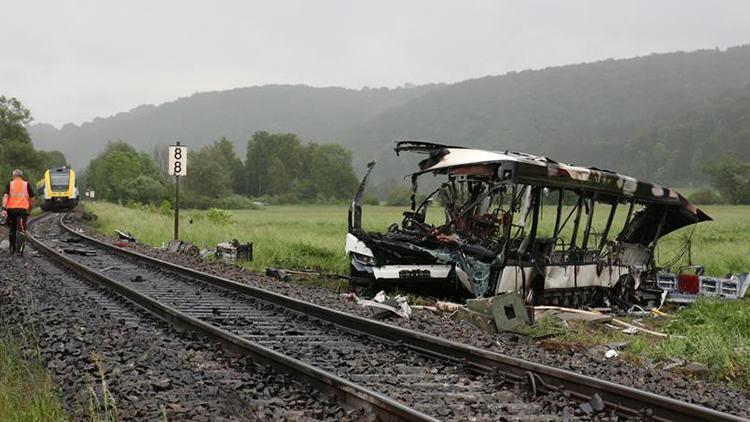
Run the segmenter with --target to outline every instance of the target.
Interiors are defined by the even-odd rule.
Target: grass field
[[[658,359],[677,357],[692,362],[701,362],[711,367],[708,379],[731,382],[745,389],[750,385],[750,303],[746,300],[737,302],[704,301],[676,312],[674,316],[646,322],[654,329],[676,335],[667,340],[625,334],[598,327],[583,326],[559,327],[544,323],[533,329],[544,334],[553,334],[552,340],[563,344],[590,345],[624,341],[631,342],[625,354],[636,361],[643,356]],[[254,241],[256,258],[248,267],[261,271],[270,266],[293,269],[319,266],[325,271],[345,274],[349,265],[343,251],[348,210],[342,206],[273,206],[263,210],[233,211],[228,222],[222,223],[211,222],[205,211],[187,211],[182,214],[182,237],[201,246],[236,238],[242,241]],[[728,272],[750,271],[750,207],[730,206],[703,207],[715,221],[696,225],[692,237],[692,261],[706,265],[707,274],[722,275]],[[172,236],[172,217],[105,203],[85,205],[99,216],[94,227],[106,234],[113,234],[115,229],[129,230],[142,242],[160,247]],[[385,230],[391,223],[400,221],[402,208],[371,206],[364,209],[363,223],[368,230]],[[680,246],[693,229],[687,228],[665,236],[656,254],[662,262],[667,261]],[[550,231],[554,221],[554,208],[545,208],[541,231]],[[607,215],[600,212],[593,229],[598,231]],[[618,212],[616,221],[622,222],[625,217]]]
[[[65,421],[69,419],[63,412],[59,396],[51,378],[37,357],[25,355],[19,345],[13,341],[0,338],[0,421],[18,422],[57,421]]]
[[[672,358],[705,364],[709,370],[705,377],[710,381],[727,382],[745,390],[750,387],[750,304],[747,300],[737,301],[725,301],[702,299],[690,306],[677,309],[667,309],[669,316],[638,318],[620,317],[637,324],[641,323],[652,330],[673,335],[666,339],[644,334],[633,335],[610,329],[599,323],[570,322],[564,326],[556,319],[544,318],[534,327],[527,330],[529,334],[546,337],[541,343],[551,349],[577,349],[623,342],[627,343],[623,356],[627,360],[639,362],[646,358],[658,361],[664,361]]]
[[[262,210],[232,211],[228,222],[212,222],[205,211],[182,211],[181,216],[181,237],[200,246],[212,246],[219,242],[234,239],[253,242],[255,257],[249,268],[261,271],[270,266],[292,269],[319,267],[326,272],[345,274],[349,265],[344,254],[344,242],[347,229],[347,208],[343,206],[271,206]],[[696,224],[692,239],[692,262],[706,266],[707,274],[722,276],[729,272],[750,271],[750,207],[734,206],[712,206],[703,208],[716,221]],[[95,228],[106,234],[113,234],[115,229],[130,231],[141,242],[160,247],[172,238],[173,217],[105,203],[86,204],[86,208],[99,215]],[[403,209],[398,207],[371,206],[363,208],[365,229],[384,231],[392,223],[400,221]],[[686,228],[665,236],[657,251],[657,258],[664,263],[671,258],[693,229]],[[554,208],[544,209],[542,230],[551,230],[554,220]],[[594,230],[602,226],[607,212],[595,213]],[[624,219],[623,213],[617,213],[616,222]],[[438,219],[437,209],[433,209],[433,218]]]
[[[190,210],[181,212],[181,238],[197,245],[213,247],[218,243],[235,238],[242,242],[250,241],[254,242],[254,258],[249,268],[261,271],[270,266],[292,269],[320,267],[323,271],[344,274],[348,269],[348,264],[344,251],[344,243],[347,230],[347,208],[340,206],[273,206],[262,210],[231,211],[231,219],[227,224],[214,222],[207,217],[208,212]],[[156,213],[151,213],[106,203],[86,204],[86,209],[95,212],[99,217],[94,227],[106,234],[113,234],[115,229],[130,231],[140,242],[159,247],[170,240],[173,234],[173,218]],[[391,223],[399,220],[401,209],[393,207],[371,207],[366,210],[365,222],[367,229],[384,230]]]

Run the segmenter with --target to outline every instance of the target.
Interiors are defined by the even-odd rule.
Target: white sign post
[[[174,236],[175,241],[179,239],[179,182],[180,176],[187,176],[187,147],[178,142],[174,145],[169,145],[168,174],[175,176],[175,191]]]

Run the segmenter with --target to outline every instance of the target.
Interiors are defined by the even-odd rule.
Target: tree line
[[[34,148],[26,127],[33,119],[31,111],[22,104],[17,98],[0,96],[0,180],[3,184],[9,178],[13,169],[18,168],[23,170],[27,179],[33,182],[40,180],[47,168],[62,166],[66,164],[66,157],[59,151],[39,151]]]
[[[711,162],[703,169],[709,176],[716,191],[704,189],[698,191],[691,195],[690,199],[699,204],[718,204],[723,203],[737,205],[746,205],[750,204],[750,161],[745,161],[735,155],[727,154]]]
[[[352,153],[340,145],[330,144],[304,143],[294,134],[275,134],[261,131],[254,133],[248,141],[247,154],[244,161],[239,158],[232,142],[224,137],[207,146],[188,152],[188,175],[181,179],[181,202],[187,207],[250,208],[255,201],[270,203],[330,203],[350,200],[358,182],[352,167]],[[125,142],[117,141],[108,144],[104,151],[91,161],[81,180],[87,188],[94,190],[97,198],[117,202],[134,202],[159,205],[173,198],[173,179],[167,176],[167,145],[156,147],[151,155],[141,152]]]
[[[189,175],[185,178],[181,198],[186,207],[249,208],[257,201],[272,203],[327,203],[348,201],[356,188],[358,181],[352,168],[352,152],[337,144],[303,143],[296,134],[277,134],[260,131],[253,134],[248,141],[244,162],[236,153],[232,141],[223,137],[214,143],[190,152],[188,167]],[[733,145],[723,145],[711,154],[702,154],[690,160],[666,160],[692,164],[693,179],[708,178],[715,189],[697,191],[689,198],[700,204],[722,203],[737,204],[750,204],[750,158],[746,153],[726,153],[748,143],[750,107],[750,86],[732,95],[732,99],[714,110],[714,115],[724,116],[721,129],[701,130],[694,125],[705,126],[700,121],[687,119],[675,125],[674,134],[680,126],[684,136],[669,136],[683,144],[689,139],[700,141],[700,133],[707,139],[730,139]],[[79,187],[95,189],[97,198],[120,203],[134,202],[170,207],[173,196],[173,179],[167,176],[167,146],[158,146],[148,155],[122,140],[111,143],[79,173]],[[32,120],[32,113],[18,99],[0,96],[0,181],[9,177],[13,168],[21,168],[32,183],[41,180],[45,169],[66,165],[66,158],[60,151],[40,151],[35,149],[26,128]],[[410,194],[406,188],[394,188],[395,183],[385,183],[387,188],[378,195],[390,205],[406,205]],[[665,137],[665,132],[652,138],[656,149]],[[670,145],[670,151],[684,150],[684,145]],[[718,136],[716,130],[733,136]],[[373,197],[367,203],[379,203]],[[717,151],[726,151],[724,155],[718,155]],[[638,141],[646,143],[645,136]]]

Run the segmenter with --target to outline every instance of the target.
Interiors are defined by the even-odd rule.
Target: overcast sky
[[[192,1],[42,1],[0,0],[2,19],[0,26],[0,94],[17,97],[31,109],[37,122],[79,123],[130,109],[144,103],[158,104],[197,92],[272,83],[301,83],[316,86],[399,86],[405,83],[448,82],[516,70],[672,51],[731,46],[750,43],[750,1],[629,0],[469,1],[350,1]]]

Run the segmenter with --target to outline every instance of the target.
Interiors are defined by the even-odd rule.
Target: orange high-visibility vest
[[[27,210],[30,208],[30,204],[28,190],[28,182],[19,178],[20,179],[15,179],[10,182],[7,204],[7,209],[22,209]]]

